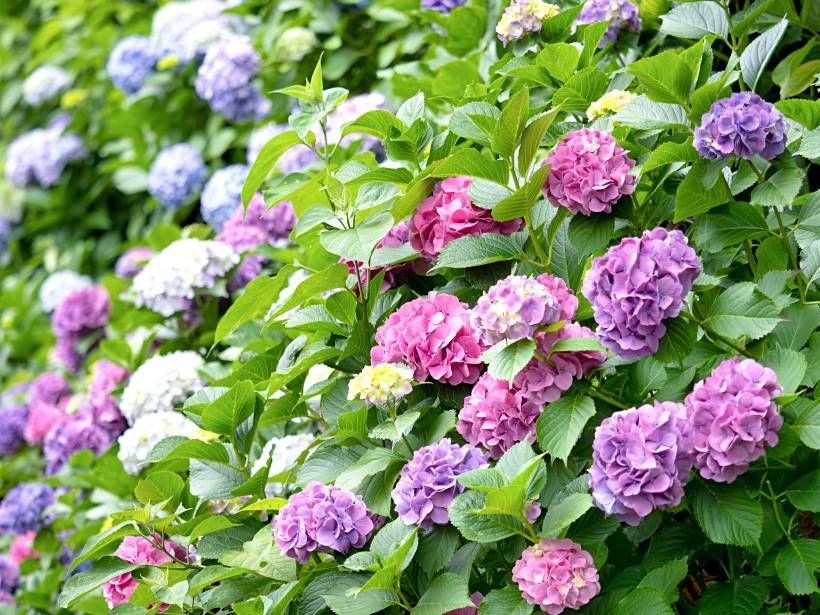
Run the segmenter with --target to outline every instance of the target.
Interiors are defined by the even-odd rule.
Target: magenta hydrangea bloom
[[[687,441],[686,410],[680,402],[657,402],[617,412],[604,420],[596,430],[593,446],[593,463],[589,471],[589,481],[594,502],[607,515],[616,514],[621,522],[634,526],[656,509],[661,510],[676,506],[681,502],[692,465],[692,459]]]
[[[471,322],[486,343],[492,345],[503,340],[515,340],[533,337],[538,327],[560,321],[561,308],[557,297],[553,296],[548,287],[541,283],[541,279],[517,275],[511,275],[496,283],[480,297],[471,315]]]
[[[783,114],[770,103],[762,99],[759,95],[748,92],[740,92],[714,102],[709,111],[703,114],[700,125],[695,131],[693,145],[704,158],[711,159],[726,157],[733,153],[738,157],[749,160],[757,153],[765,160],[770,160],[783,152],[786,144],[786,122]]]
[[[588,24],[610,20],[607,30],[599,44],[599,48],[604,47],[607,42],[615,42],[623,29],[634,32],[641,32],[642,22],[637,5],[628,0],[588,0],[584,5],[581,12],[575,22],[576,25]]]
[[[426,297],[416,299],[403,305],[388,318],[377,331],[375,337],[377,344],[371,351],[371,364],[384,363],[404,363],[414,369],[414,380],[423,382],[429,376],[435,380],[453,385],[474,383],[479,378],[482,362],[480,356],[486,348],[470,322],[470,312],[467,306],[454,296],[433,291]]]
[[[447,509],[451,501],[465,489],[457,480],[457,475],[487,466],[487,457],[480,450],[469,445],[460,445],[452,443],[448,437],[438,442],[419,449],[414,453],[412,458],[402,469],[398,480],[391,494],[399,516],[405,524],[418,526],[427,530],[435,524],[445,524],[449,522]]]
[[[99,328],[104,327],[108,322],[111,306],[110,300],[107,292],[103,287],[94,285],[73,292],[65,296],[58,305],[52,317],[52,328],[55,335],[59,337],[70,337],[76,339],[80,338]]]
[[[421,253],[424,258],[433,259],[438,256],[444,247],[452,241],[464,236],[488,233],[509,234],[521,229],[524,221],[520,218],[504,222],[498,222],[493,218],[490,210],[484,209],[474,204],[467,193],[471,181],[470,177],[451,177],[437,183],[432,195],[419,204],[410,220],[410,241],[413,248]]]
[[[346,553],[352,548],[361,548],[366,544],[375,527],[373,515],[367,509],[361,496],[335,486],[329,486],[315,481],[308,484],[303,491],[292,495],[272,522],[274,541],[283,554],[305,564],[314,551]]]
[[[536,605],[551,615],[558,615],[566,609],[578,609],[592,600],[600,591],[601,587],[592,556],[579,545],[570,540],[542,539],[539,543],[525,549],[521,557],[513,566],[512,579],[518,586],[525,600],[530,604]]]
[[[485,373],[474,386],[472,392],[465,400],[464,405],[458,416],[457,431],[471,444],[487,449],[493,459],[498,459],[515,444],[526,440],[533,444],[535,440],[535,424],[543,409],[543,405],[527,397],[516,387],[511,387],[507,381],[494,378],[489,373]]]
[[[620,356],[629,359],[648,355],[657,351],[659,342],[666,330],[662,320],[677,316],[680,312],[683,300],[701,271],[701,264],[694,250],[690,247],[684,234],[677,230],[669,232],[661,227],[645,232],[639,237],[624,238],[617,246],[611,247],[604,255],[595,259],[583,282],[582,292],[593,306],[598,336],[605,346]]]
[[[558,320],[569,321],[573,319],[579,306],[578,300],[572,289],[570,289],[562,278],[545,273],[543,273],[536,278],[538,282],[545,286],[552,296],[556,298],[560,311]]]
[[[766,446],[773,447],[778,443],[777,433],[784,423],[773,400],[783,389],[777,384],[775,372],[753,360],[734,357],[719,364],[707,378],[696,383],[693,390],[685,399],[694,464],[704,478],[720,482],[730,483],[747,471],[750,464],[764,455]]]
[[[129,374],[128,370],[105,359],[101,359],[94,364],[92,370],[91,382],[89,386],[89,394],[92,399],[101,396],[107,395],[115,389],[120,382],[126,378]]]
[[[622,196],[632,194],[638,178],[629,173],[635,165],[635,161],[629,158],[626,152],[608,132],[585,128],[568,133],[558,144],[544,163],[552,166],[543,190],[544,194],[555,207],[564,206],[573,214],[580,213],[588,216],[594,213],[609,213]]]
[[[153,249],[143,246],[135,246],[127,250],[116,260],[114,272],[117,276],[123,278],[130,279],[137,275],[143,269],[145,265],[155,254]]]

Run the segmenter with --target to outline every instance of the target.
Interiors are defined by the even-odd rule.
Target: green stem
[[[770,481],[767,480],[766,483],[769,493],[769,498],[772,503],[772,507],[774,512],[774,516],[777,523],[780,528],[791,543],[791,538],[789,533],[786,528],[781,519],[777,507],[777,498],[775,495]]]
[[[697,318],[692,314],[688,312],[682,311],[681,316],[699,325],[704,332],[705,336],[711,341],[719,341],[738,353],[751,358],[753,357],[746,350],[727,338],[709,329],[704,322]]]
[[[528,212],[524,217],[526,224],[533,246],[538,257],[541,262],[540,265],[545,269],[549,266],[549,258],[537,236],[536,230],[533,226],[531,216]]]
[[[750,241],[746,238],[743,243],[744,249],[750,269],[751,269],[753,277],[757,278],[757,265],[752,250]]]
[[[803,275],[798,263],[796,254],[794,252],[789,238],[789,234],[786,229],[779,211],[777,207],[772,207],[772,209],[776,218],[780,232],[779,235],[785,246],[792,267],[798,274],[800,280],[803,280]],[[800,290],[801,298],[805,303],[807,289],[802,282],[798,284]]]
[[[590,395],[618,408],[623,409],[629,408],[631,406],[626,401],[622,400],[597,386],[594,386],[589,391]]]

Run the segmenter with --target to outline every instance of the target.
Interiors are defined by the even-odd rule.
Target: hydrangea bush
[[[816,3],[793,0],[610,1],[342,0],[261,3],[248,0],[181,0],[158,3],[32,1],[1,6],[0,353],[0,613],[317,615],[511,615],[577,613],[589,615],[794,615],[820,612],[820,402],[820,194],[813,166],[820,156]]]

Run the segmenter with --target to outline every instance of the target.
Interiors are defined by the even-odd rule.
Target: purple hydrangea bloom
[[[71,162],[84,156],[86,153],[79,135],[63,133],[70,120],[67,116],[60,116],[47,129],[36,129],[23,134],[10,144],[6,153],[5,175],[14,187],[21,188],[36,183],[45,188],[52,186],[58,181],[65,167]]]
[[[20,448],[24,440],[24,432],[28,417],[28,407],[21,404],[0,407],[0,456],[7,456],[14,455]]]
[[[719,364],[707,378],[698,382],[685,400],[694,464],[704,478],[720,482],[730,483],[747,471],[750,464],[764,455],[766,446],[773,447],[778,443],[777,433],[784,423],[773,400],[783,389],[777,384],[775,372],[753,360],[735,357]]]
[[[46,405],[63,407],[67,404],[71,394],[71,390],[69,382],[61,375],[55,372],[46,372],[34,379],[31,383],[28,393],[28,404],[31,409],[40,405]]]
[[[713,159],[727,156],[733,153],[738,157],[749,160],[757,153],[765,160],[771,160],[784,151],[786,143],[786,122],[782,113],[758,95],[748,92],[739,92],[713,103],[709,111],[703,114],[700,125],[695,131],[693,145],[704,158]]]
[[[391,493],[398,515],[406,525],[417,525],[426,530],[436,524],[446,524],[449,520],[447,508],[455,496],[463,492],[465,488],[455,479],[459,474],[487,466],[487,457],[478,449],[470,445],[460,445],[452,443],[448,437],[438,442],[415,451],[412,458],[401,470],[400,477]]]
[[[274,540],[282,553],[304,564],[315,551],[346,553],[352,548],[361,548],[366,544],[375,527],[373,515],[367,509],[361,496],[334,486],[329,486],[315,481],[308,484],[303,491],[292,495],[272,522]]]
[[[289,149],[276,161],[276,169],[284,174],[289,174],[303,172],[307,166],[318,159],[315,153],[306,146],[298,143]],[[281,125],[269,123],[255,129],[250,135],[247,150],[247,165],[252,166],[264,146],[276,136],[290,129],[289,125]]]
[[[230,3],[219,0],[186,0],[169,2],[158,9],[154,14],[152,22],[151,42],[154,53],[158,60],[172,58],[181,65],[187,64],[203,54],[207,46],[230,32],[233,27],[241,28],[243,24],[242,17],[233,15],[223,15],[222,12],[236,2]]]
[[[593,463],[589,471],[589,481],[594,502],[607,515],[616,514],[621,521],[634,526],[656,509],[661,510],[676,506],[681,502],[692,465],[692,459],[685,435],[687,431],[685,407],[680,402],[657,402],[617,412],[604,420],[596,430],[593,446]]]
[[[157,59],[153,51],[150,39],[144,36],[129,36],[117,43],[107,59],[106,69],[110,78],[116,87],[126,94],[134,94],[140,89],[147,78],[153,71]]]
[[[207,175],[207,169],[201,156],[195,149],[186,143],[181,143],[163,149],[154,160],[148,173],[148,191],[165,209],[174,210],[180,208],[194,197],[202,187]]]
[[[615,42],[622,29],[634,32],[641,32],[642,22],[637,6],[628,0],[588,0],[575,22],[576,25],[588,24],[610,20],[609,25],[598,47],[602,47],[608,42]]]
[[[422,8],[427,9],[434,10],[444,14],[448,14],[455,9],[465,4],[466,0],[422,0],[421,4]]]
[[[110,300],[106,289],[100,286],[94,285],[73,292],[65,296],[57,307],[51,318],[52,330],[57,337],[77,340],[106,325],[108,321],[111,308]]]
[[[231,121],[243,122],[252,119],[259,121],[270,113],[271,104],[251,82],[259,68],[259,58],[247,36],[228,35],[209,46],[197,75],[195,86],[198,96],[209,104],[212,110],[222,114]]]
[[[560,321],[561,307],[546,285],[541,283],[540,278],[517,275],[511,275],[499,281],[480,297],[471,314],[471,322],[486,343],[492,345],[504,340],[516,340],[532,337],[539,327]],[[547,277],[553,277],[548,274],[542,274]]]
[[[658,350],[658,345],[666,330],[662,320],[677,316],[681,310],[682,302],[701,270],[701,264],[694,250],[690,247],[684,234],[677,230],[669,232],[661,227],[643,233],[640,238],[634,237],[625,238],[616,246],[611,247],[604,255],[595,259],[583,282],[582,292],[593,306],[598,336],[606,347],[622,357],[630,359],[652,354]]]
[[[218,232],[220,231],[227,220],[234,214],[238,207],[242,207],[241,194],[242,188],[249,169],[245,166],[236,164],[215,171],[204,187],[201,197],[200,211],[202,218]]]
[[[506,8],[496,28],[496,33],[505,47],[510,41],[520,39],[528,33],[539,32],[542,28],[544,21],[560,13],[560,9],[556,4],[547,3],[542,0],[513,0]]]
[[[0,256],[2,256],[6,251],[11,237],[12,225],[9,219],[1,215],[0,216]]]
[[[115,274],[122,278],[130,279],[137,275],[144,267],[147,262],[154,256],[155,252],[151,248],[143,246],[136,246],[130,248],[119,257],[115,264]]]
[[[17,535],[32,531],[38,531],[43,525],[42,516],[45,509],[56,501],[54,493],[49,486],[39,483],[21,483],[10,490],[0,503],[0,533],[7,535]]]
[[[4,594],[10,596],[14,594],[19,584],[20,571],[18,565],[11,560],[7,555],[0,555],[0,596]],[[0,604],[4,601],[0,597]],[[13,604],[13,599],[11,603]]]

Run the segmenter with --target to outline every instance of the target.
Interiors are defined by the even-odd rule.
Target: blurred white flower
[[[163,355],[157,355],[150,358],[139,367],[130,378],[122,395],[120,407],[123,415],[130,425],[146,414],[173,410],[176,404],[183,402],[190,394],[205,385],[204,381],[196,371],[204,366],[204,360],[194,351],[178,351]]]

